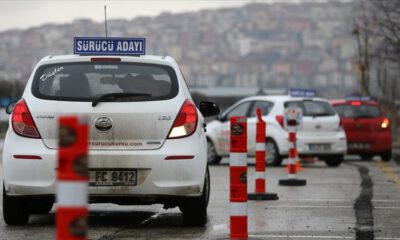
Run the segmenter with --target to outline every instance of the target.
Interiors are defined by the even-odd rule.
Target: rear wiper
[[[366,119],[371,118],[375,118],[373,116],[369,115],[358,115],[360,116],[356,116],[355,119],[368,118]]]
[[[313,118],[323,116],[332,116],[335,114],[325,113],[320,113],[316,114],[312,114],[312,116]]]
[[[110,94],[105,94],[100,96],[93,100],[92,104],[92,108],[93,107],[97,106],[98,103],[104,101],[111,101],[119,98],[128,97],[148,97],[152,96],[151,94],[141,93],[108,93]]]

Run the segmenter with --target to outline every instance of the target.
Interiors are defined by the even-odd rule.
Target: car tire
[[[345,155],[331,155],[333,156],[328,156],[324,158],[324,160],[327,165],[327,166],[332,167],[338,167],[343,162],[344,156]]]
[[[271,166],[280,166],[282,162],[282,157],[279,153],[279,151],[275,141],[269,138],[270,139],[266,139],[265,147],[266,149],[266,165]]]
[[[40,202],[34,202],[29,208],[29,212],[32,214],[46,214],[50,212],[53,206],[54,202],[52,199],[47,199],[43,200],[40,200]]]
[[[222,157],[217,154],[215,147],[213,143],[210,139],[207,139],[207,160],[208,164],[213,165],[219,164],[222,158]]]
[[[181,212],[182,210],[183,216],[183,224],[186,226],[196,226],[200,227],[205,225],[207,222],[207,209],[209,200],[210,192],[210,181],[209,170],[207,166],[203,190],[203,194],[199,197],[187,199],[184,202],[180,207]]]
[[[21,197],[11,197],[6,195],[4,184],[3,185],[3,218],[6,224],[9,225],[24,225],[28,223],[29,219],[29,211],[27,205],[26,199]]]
[[[385,152],[381,154],[381,157],[382,161],[387,162],[389,162],[391,160],[392,156],[392,152],[390,151],[386,152]]]

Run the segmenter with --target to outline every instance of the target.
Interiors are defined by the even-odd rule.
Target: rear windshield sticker
[[[96,70],[107,69],[118,69],[118,66],[116,65],[94,65],[94,67]]]
[[[64,67],[57,67],[59,68],[55,68],[52,72],[44,73],[40,78],[41,81],[43,82],[47,80],[47,78],[52,77],[53,77],[57,74],[63,70],[64,70]]]

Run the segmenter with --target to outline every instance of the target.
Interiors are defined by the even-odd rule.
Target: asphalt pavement
[[[305,165],[304,170],[299,173],[299,178],[307,179],[307,185],[303,187],[284,187],[278,185],[278,180],[286,177],[285,168],[277,167],[267,169],[267,191],[277,193],[280,199],[276,201],[248,201],[249,235],[250,239],[373,239],[389,240],[400,239],[400,230],[397,225],[400,217],[400,167],[394,162],[385,163],[377,159],[367,162],[363,162],[356,159],[348,159],[339,168],[327,168],[323,162]],[[208,212],[208,224],[202,228],[191,228],[183,226],[180,213],[178,209],[163,210],[161,205],[143,206],[121,206],[110,204],[96,204],[90,205],[89,230],[89,239],[103,240],[122,239],[229,239],[229,170],[228,159],[224,159],[221,165],[211,167],[211,196]],[[34,215],[27,226],[14,227],[6,226],[0,216],[0,240],[38,239],[45,240],[54,238],[54,207],[49,215]],[[254,192],[254,166],[249,166],[248,192]]]

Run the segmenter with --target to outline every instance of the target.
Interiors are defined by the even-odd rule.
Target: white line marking
[[[287,238],[291,239],[295,238],[302,239],[316,239],[314,238],[321,239],[355,239],[355,237],[349,236],[325,236],[305,235],[263,235],[249,234],[249,237],[260,238],[267,238],[265,239],[274,238]],[[376,237],[373,239],[378,240],[400,240],[400,238],[380,237]]]
[[[318,202],[318,201],[325,202],[352,202],[355,200],[347,199],[286,199],[282,198],[282,199],[279,200],[282,201],[290,201],[299,202],[303,201]]]
[[[400,207],[374,207],[374,209],[387,209],[400,210]]]
[[[346,236],[324,236],[306,235],[303,236],[299,235],[249,235],[249,237],[259,237],[268,239],[271,238],[291,238],[310,239],[316,239],[314,238],[321,239],[354,239],[354,237]]]
[[[342,208],[351,209],[354,207],[352,206],[339,206],[341,205],[333,206],[328,205],[324,206],[306,205],[279,205],[277,206],[272,206],[268,207],[268,209],[279,208]]]

